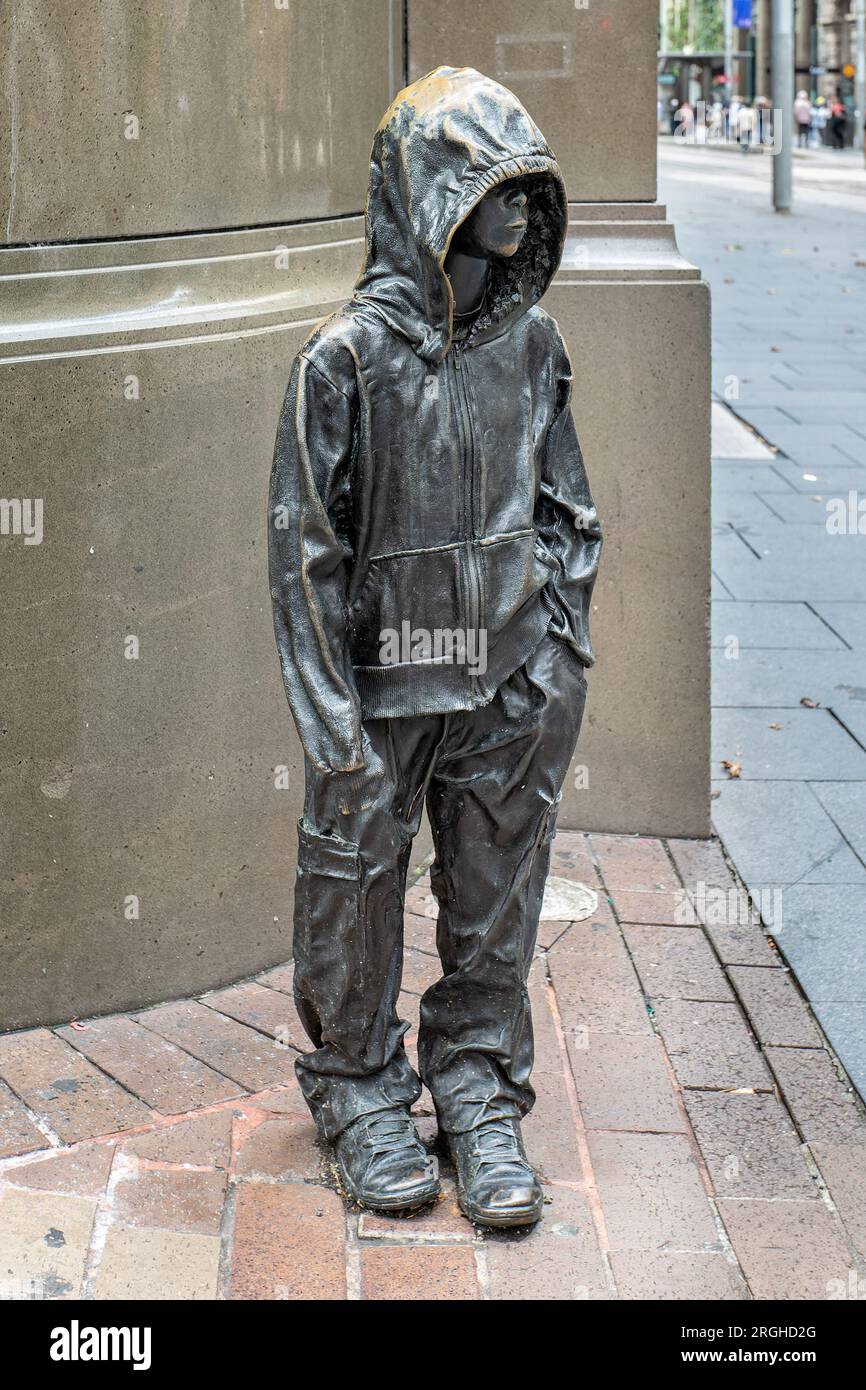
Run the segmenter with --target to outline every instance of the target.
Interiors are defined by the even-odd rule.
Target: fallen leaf
[[[86,1031],[88,1026],[76,1020],[72,1020],[68,1023],[70,1028],[76,1031]]]
[[[741,764],[731,760],[722,760],[721,766],[728,771],[729,779],[736,779],[740,778],[741,772]]]
[[[819,703],[807,697],[803,697],[799,700],[801,705],[807,708],[813,709],[819,707]]]
[[[773,730],[780,730],[784,728],[784,725],[781,723],[771,723],[767,726]]]
[[[781,353],[782,349],[777,346],[771,346],[770,351],[774,353]]]

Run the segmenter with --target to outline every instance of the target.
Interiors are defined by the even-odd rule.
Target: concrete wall
[[[574,413],[593,489],[607,534],[592,620],[598,663],[592,675],[584,730],[564,794],[560,826],[670,835],[709,835],[709,303],[707,286],[678,253],[673,232],[656,200],[655,60],[658,0],[604,0],[580,9],[568,0],[501,0],[494,6],[466,5],[463,0],[410,0],[408,15],[409,69],[414,77],[441,62],[467,62],[512,87],[544,130],[563,168],[570,204],[570,229],[563,265],[544,303],[563,329],[575,369]]]
[[[292,356],[314,322],[346,297],[361,259],[366,166],[372,130],[403,77],[402,6],[389,0],[253,0],[221,8],[218,26],[204,0],[165,6],[143,0],[79,0],[75,19],[40,0],[6,5],[4,115],[11,137],[0,180],[7,249],[0,250],[0,381],[3,391],[0,497],[44,499],[44,541],[0,536],[0,1029],[83,1016],[215,986],[287,958],[301,765],[273,650],[265,565],[265,495],[276,420]],[[609,536],[595,619],[599,660],[578,762],[589,767],[589,789],[568,788],[562,824],[666,833],[706,832],[707,308],[705,288],[678,256],[654,190],[654,5],[648,0],[595,0],[587,11],[568,3],[408,4],[408,55],[412,76],[442,61],[474,63],[515,87],[560,153],[574,204],[567,257],[549,298],[575,357],[578,425]],[[287,790],[273,770],[288,766]]]

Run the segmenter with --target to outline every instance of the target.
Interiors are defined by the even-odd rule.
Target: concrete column
[[[754,7],[756,19],[754,29],[755,59],[755,95],[770,98],[770,47],[771,25],[771,0],[758,0]]]
[[[798,74],[797,85],[798,89],[805,85],[802,78],[807,77],[810,64],[810,48],[812,27],[815,22],[816,10],[815,0],[797,0],[795,8],[795,66]]]
[[[265,505],[276,424],[292,357],[315,323],[349,295],[363,254],[363,214],[371,133],[402,79],[401,7],[386,0],[256,0],[222,6],[218,24],[202,0],[79,0],[74,19],[64,10],[12,0],[3,9],[9,76],[0,98],[10,139],[1,174],[4,294],[0,308],[0,497],[42,499],[44,538],[39,546],[0,536],[3,603],[0,613],[0,1030],[67,1019],[190,994],[289,958],[295,824],[303,798],[303,770],[275,656],[267,579]]]

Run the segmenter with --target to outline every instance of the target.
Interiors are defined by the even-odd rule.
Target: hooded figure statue
[[[531,1107],[532,1030],[527,986],[559,797],[580,727],[592,654],[587,619],[602,540],[570,412],[571,368],[557,325],[538,305],[560,261],[567,222],[566,194],[556,160],[536,126],[512,93],[473,70],[441,67],[400,92],[374,135],[366,216],[367,256],[351,300],[317,329],[296,357],[279,426],[271,484],[269,545],[276,635],[285,688],[307,759],[304,815],[300,821],[294,935],[295,1001],[313,1047],[296,1063],[300,1084],[323,1137],[333,1143],[343,1186],[361,1204],[388,1210],[417,1207],[438,1193],[438,1167],[417,1136],[409,1111],[421,1091],[396,1010],[402,975],[404,894],[411,847],[426,803],[436,851],[430,879],[439,910],[436,940],[444,974],[421,998],[417,1061],[457,1171],[462,1210],[477,1223],[508,1227],[538,1220],[542,1193],[523,1149],[518,1121]]]

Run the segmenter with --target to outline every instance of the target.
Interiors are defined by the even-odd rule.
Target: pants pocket
[[[320,1036],[312,1038],[317,1046],[328,1041],[345,1051],[353,1052],[361,1041],[365,1015],[366,947],[361,910],[362,873],[359,846],[332,836],[320,834],[302,819],[298,824],[298,853],[294,924],[295,991],[307,1019],[311,1020]]]

